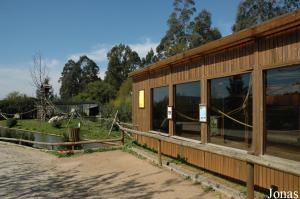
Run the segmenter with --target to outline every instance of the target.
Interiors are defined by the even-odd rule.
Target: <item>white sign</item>
[[[199,121],[202,122],[207,122],[207,110],[206,106],[207,105],[199,104]]]
[[[167,111],[167,117],[168,119],[172,119],[172,106],[168,106]]]

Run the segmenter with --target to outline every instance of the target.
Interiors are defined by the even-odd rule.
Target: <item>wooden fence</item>
[[[246,180],[247,188],[247,199],[254,199],[254,165],[259,165],[278,170],[287,172],[295,175],[300,176],[300,164],[291,165],[287,163],[280,162],[275,159],[271,160],[263,157],[239,152],[233,150],[229,150],[224,147],[221,148],[216,146],[200,144],[177,139],[167,135],[166,136],[154,133],[144,132],[139,131],[128,128],[118,123],[117,124],[122,132],[128,133],[136,135],[143,136],[155,139],[157,142],[157,149],[158,159],[159,165],[162,165],[162,161],[161,154],[162,154],[161,147],[162,141],[179,145],[189,147],[195,149],[220,155],[232,158],[243,161],[247,163],[247,171],[245,171],[247,174]]]

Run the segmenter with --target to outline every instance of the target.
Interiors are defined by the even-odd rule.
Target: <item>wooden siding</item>
[[[162,154],[170,156],[176,158],[179,156],[186,159],[187,162],[194,165],[212,172],[237,180],[245,182],[247,178],[246,168],[246,162],[208,152],[203,151],[195,149],[166,142],[162,141]],[[300,177],[287,173],[286,172],[268,168],[264,166],[254,165],[254,181],[255,185],[263,188],[268,189],[274,186],[278,187],[278,190],[283,191],[296,191],[300,192]],[[150,148],[156,151],[158,146],[156,140],[152,138],[141,136],[136,136],[137,142]]]
[[[253,68],[255,60],[254,57],[254,43],[252,42],[253,43],[249,43],[241,45],[235,48],[230,48],[214,54],[212,54],[205,56],[204,71],[204,76],[208,78],[213,78],[222,76],[226,76],[243,72],[251,70]]]
[[[264,75],[264,70],[300,63],[300,27],[295,27],[292,29],[275,33],[262,37],[256,37],[251,40],[233,47],[227,48],[214,53],[202,54],[196,57],[174,64],[169,64],[162,68],[158,68],[147,73],[142,73],[142,76],[133,76],[133,123],[138,126],[138,130],[143,131],[147,131],[151,130],[151,88],[169,85],[169,95],[173,94],[173,85],[184,82],[199,80],[201,81],[201,103],[209,105],[208,88],[210,79],[243,73],[252,72],[253,82],[253,145],[250,152],[256,155],[262,155],[264,151],[264,110],[264,95],[263,91]],[[235,159],[193,149],[173,144],[166,142],[162,142],[162,153],[174,157],[180,156],[186,158],[189,163],[219,174],[243,181],[246,181],[246,162],[240,161]],[[278,187],[279,190],[284,190],[288,191],[293,190],[300,192],[300,177],[282,171],[271,169],[265,166],[255,165],[255,169],[254,173],[256,185],[267,189],[273,185]],[[136,140],[142,144],[147,144],[149,148],[157,149],[157,144],[155,140],[139,136]],[[203,144],[209,141],[208,129],[209,125],[206,123],[201,123],[201,140]],[[138,108],[138,90],[145,90],[145,108]],[[169,123],[170,130],[174,127],[172,119]],[[170,96],[169,105],[173,106],[173,98]],[[173,129],[168,134],[173,135]]]

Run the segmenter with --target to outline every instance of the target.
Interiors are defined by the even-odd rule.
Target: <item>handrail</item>
[[[88,144],[103,143],[110,144],[110,142],[115,142],[122,141],[122,138],[114,139],[96,140],[81,141],[75,142],[61,142],[55,143],[43,142],[27,140],[22,139],[12,138],[0,137],[0,140],[9,141],[14,141],[24,143],[34,144],[50,146],[71,146],[84,144]]]
[[[252,155],[240,150],[233,149],[229,149],[225,147],[212,145],[208,144],[201,144],[187,141],[183,140],[179,140],[169,136],[164,136],[147,132],[138,131],[124,127],[118,123],[117,124],[121,130],[130,133],[134,134],[148,137],[167,142],[192,148],[220,155],[226,156],[232,158],[250,163],[268,167],[273,169],[280,170],[299,176],[300,176],[300,163],[290,160],[286,160],[283,162],[279,160],[276,160],[277,158],[272,159],[268,157]]]

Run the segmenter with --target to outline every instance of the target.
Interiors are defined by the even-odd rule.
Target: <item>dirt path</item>
[[[152,165],[129,154],[121,151],[114,151],[88,154],[77,157],[67,158],[58,158],[40,151],[28,148],[0,143],[0,198],[131,198],[141,198],[145,199],[156,198],[196,198],[194,199],[202,198],[206,199],[213,198],[217,198],[216,193],[205,193],[199,185],[195,185],[191,182],[175,174]]]

